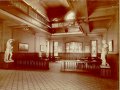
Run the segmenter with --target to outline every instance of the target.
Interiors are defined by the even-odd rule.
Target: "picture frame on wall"
[[[108,42],[108,51],[111,52],[113,51],[113,40],[112,40]]]
[[[19,51],[28,51],[29,49],[29,45],[26,43],[19,43]]]

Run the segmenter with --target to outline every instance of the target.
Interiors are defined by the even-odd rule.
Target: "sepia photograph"
[[[120,48],[119,48],[120,18],[119,0],[0,0],[0,90],[120,90],[119,83],[120,77],[119,76],[120,71],[119,64],[120,64],[119,57]]]

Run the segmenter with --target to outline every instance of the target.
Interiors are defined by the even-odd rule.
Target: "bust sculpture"
[[[12,55],[13,49],[12,42],[15,40],[13,39],[9,39],[6,44],[6,48],[4,57],[4,61],[7,62],[14,62],[12,59]]]
[[[101,54],[102,66],[107,66],[108,64],[106,62],[106,58],[108,51],[108,46],[105,40],[102,40],[102,49]]]

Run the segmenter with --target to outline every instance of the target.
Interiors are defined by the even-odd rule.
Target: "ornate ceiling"
[[[52,32],[56,33],[63,32],[63,33],[67,31],[66,28],[68,29],[69,28],[75,26],[76,29],[76,26],[79,26],[79,29],[86,34],[94,33],[101,34],[105,32],[109,27],[112,23],[114,19],[114,17],[118,11],[119,5],[118,6],[119,1],[117,0],[22,0],[26,3],[33,8],[48,20],[51,25],[52,29],[49,30],[49,32],[54,33]],[[65,21],[65,18],[68,13],[68,12],[73,11],[75,14],[75,19],[69,21]],[[58,27],[52,27],[53,24],[58,24],[58,26]],[[1,19],[5,16],[3,16],[0,15]],[[13,25],[11,26],[14,26],[14,23]],[[59,27],[60,26],[61,24],[61,27]],[[15,24],[16,25],[16,22]]]

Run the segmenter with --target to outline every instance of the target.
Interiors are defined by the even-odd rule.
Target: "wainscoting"
[[[0,68],[7,69],[33,69],[37,70],[35,69],[42,70],[40,69],[44,70],[48,70],[49,68],[49,61],[42,60],[39,58],[39,54],[37,53],[13,53],[13,58],[14,62],[10,63],[5,63],[4,60],[4,53],[0,53]]]
[[[100,77],[107,78],[111,78],[112,77],[111,72],[111,68],[105,67],[104,68],[102,67],[103,68],[100,67],[101,63],[102,62],[100,62],[96,59],[97,60],[93,59],[92,61],[84,60],[67,60],[61,61],[61,71],[68,72],[68,71],[73,72],[77,72],[78,74],[78,72],[82,73],[86,74],[84,73],[94,75]]]
[[[112,75],[113,78],[118,79],[119,77],[119,54],[108,54],[107,57],[107,62],[110,64]]]
[[[111,74],[112,78],[117,79],[119,78],[119,54],[108,54],[107,57],[107,62],[109,63],[111,70],[111,72],[112,76]],[[59,53],[59,56],[61,60],[81,60],[81,58],[86,57],[88,57],[92,55],[89,53]],[[100,57],[100,53],[98,53],[97,56]]]
[[[66,60],[78,60],[83,57],[87,57],[91,56],[90,53],[59,53],[58,55],[61,59]]]
[[[19,67],[20,69],[20,67],[23,68],[29,68],[40,69],[44,69],[48,70],[49,68],[49,59],[48,61],[42,60],[37,56],[39,56],[38,53],[13,53],[13,58],[15,61],[15,62],[10,64],[6,64],[4,61],[4,52],[1,52],[0,55],[0,68],[8,68],[6,69],[14,68],[14,69]],[[109,63],[111,70],[112,78],[117,79],[119,78],[119,54],[108,54],[107,57],[107,62]],[[71,53],[67,54],[63,53],[59,53],[59,59],[62,60],[79,60],[83,57],[87,57],[90,56],[90,53],[85,54],[77,53],[73,53],[75,54]],[[80,66],[78,66],[78,68],[82,68],[83,69],[85,65],[83,63],[83,67],[82,65]],[[100,54],[97,55],[100,57]]]
[[[79,60],[81,58],[86,57],[90,57],[91,55],[91,53],[59,53],[58,55],[61,59],[66,60]],[[100,57],[100,53],[99,54],[98,52],[97,57]]]

